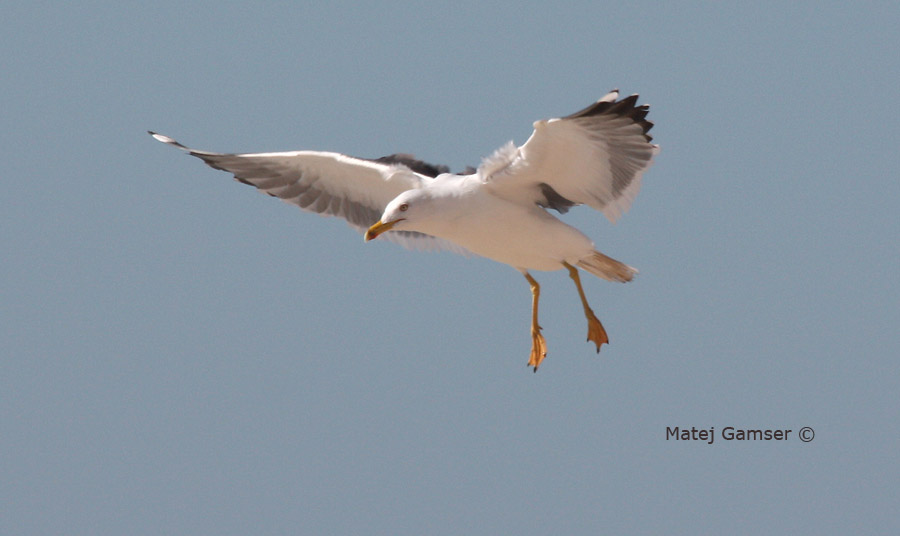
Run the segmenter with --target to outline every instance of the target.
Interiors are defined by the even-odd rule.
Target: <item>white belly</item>
[[[466,209],[457,211],[454,220],[435,222],[435,227],[425,232],[453,242],[477,254],[522,270],[534,270],[549,271],[561,269],[564,261],[574,265],[577,261],[590,255],[594,248],[592,241],[578,230],[564,223],[537,206],[525,207],[489,196],[480,200],[467,199],[459,201]]]

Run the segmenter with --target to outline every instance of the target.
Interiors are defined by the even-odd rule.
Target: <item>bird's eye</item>
[[[404,212],[408,210],[409,206],[407,203],[403,203],[397,208],[402,212]]]

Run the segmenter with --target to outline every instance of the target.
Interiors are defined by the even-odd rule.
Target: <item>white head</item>
[[[403,192],[390,202],[386,207],[381,219],[369,228],[365,235],[365,241],[372,240],[381,234],[390,230],[423,231],[422,224],[428,220],[428,215],[432,213],[434,199],[428,189],[415,189]]]

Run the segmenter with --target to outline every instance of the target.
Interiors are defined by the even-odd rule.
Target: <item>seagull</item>
[[[574,281],[588,325],[587,341],[594,343],[599,354],[601,345],[610,342],[606,331],[589,305],[582,286],[578,269],[613,282],[629,282],[638,271],[597,251],[592,240],[548,211],[564,214],[572,207],[583,204],[601,212],[613,223],[629,208],[640,188],[641,179],[659,150],[648,133],[654,124],[646,119],[650,105],[637,105],[638,94],[619,100],[615,89],[587,107],[566,117],[535,121],[533,134],[521,147],[508,142],[482,161],[478,168],[452,174],[446,166],[428,164],[408,154],[395,154],[371,160],[333,152],[305,151],[228,154],[191,149],[169,137],[150,131],[154,139],[185,151],[210,166],[233,174],[236,180],[307,211],[343,218],[369,241],[381,237],[413,249],[446,250],[485,257],[515,267],[529,283],[532,296],[531,321],[531,350],[528,365],[536,372],[548,351],[538,320],[539,285],[530,272],[566,269]]]

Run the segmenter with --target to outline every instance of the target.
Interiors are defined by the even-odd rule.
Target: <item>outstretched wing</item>
[[[571,205],[586,204],[601,212],[613,222],[628,209],[639,190],[642,176],[659,150],[648,133],[653,124],[645,119],[650,105],[636,106],[638,95],[633,95],[617,101],[618,90],[614,90],[589,107],[566,117],[535,122],[533,135],[520,147],[508,144],[486,160],[479,169],[483,179],[496,195],[518,202],[531,203],[565,212]]]
[[[391,155],[378,160],[368,160],[330,152],[303,151],[243,154],[224,154],[192,149],[167,136],[150,132],[155,139],[183,150],[214,168],[232,173],[236,180],[255,187],[263,192],[308,211],[327,216],[341,217],[361,233],[380,218],[387,204],[403,191],[422,187],[430,178],[431,167],[438,171],[444,169],[414,160],[410,155]],[[460,250],[444,240],[419,233],[401,232],[385,233],[384,238],[412,248]],[[418,173],[410,168],[417,168],[426,174]]]

